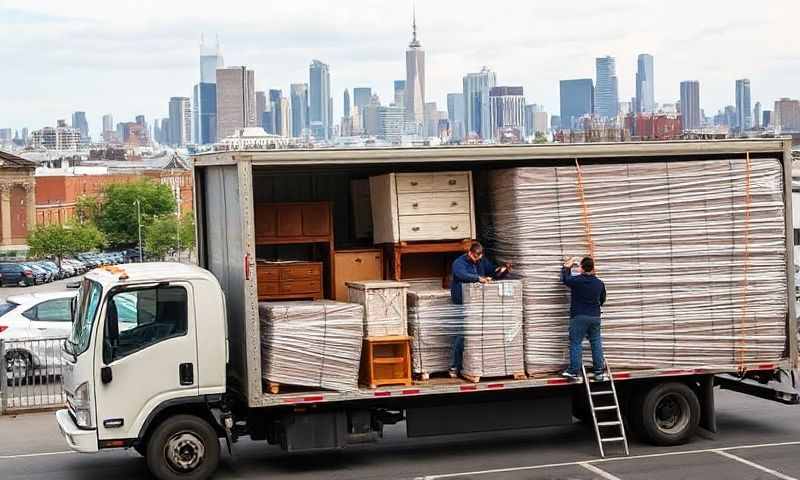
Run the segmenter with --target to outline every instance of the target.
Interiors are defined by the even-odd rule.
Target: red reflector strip
[[[317,396],[313,396],[294,398],[289,398],[283,399],[283,403],[296,403],[315,402],[324,400],[324,396],[321,395]]]
[[[461,391],[475,391],[478,389],[477,386],[478,385],[463,385],[459,387]]]
[[[504,384],[500,383],[497,383],[493,384],[488,384],[487,387],[489,389],[493,389],[504,388]]]
[[[565,378],[552,378],[546,380],[546,384],[551,385],[558,385],[565,384],[569,383],[569,380]]]
[[[759,364],[758,367],[759,370],[773,370],[777,368],[778,367],[774,364]]]
[[[102,442],[101,446],[103,447],[101,448],[113,448],[122,447],[126,446],[126,441],[124,440],[107,440]]]
[[[386,397],[391,396],[391,392],[385,391],[382,391],[378,392],[374,392],[374,396],[377,397]]]
[[[613,376],[614,379],[627,379],[631,377],[631,374],[626,372],[627,373],[614,373]]]
[[[401,394],[406,395],[410,395],[419,394],[421,390],[417,389],[406,389],[408,390],[403,390],[402,389]]]

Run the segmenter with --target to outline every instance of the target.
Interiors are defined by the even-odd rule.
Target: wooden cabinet
[[[383,279],[383,256],[381,250],[374,249],[356,250],[336,251],[333,256],[333,270],[334,300],[348,302],[348,289],[345,282],[361,281],[364,280],[379,280]]]
[[[397,243],[407,241],[425,241],[458,240],[475,238],[474,197],[471,172],[461,172],[409,173],[393,173],[370,178],[370,192],[375,244]]]
[[[279,244],[324,243],[332,244],[333,239],[331,213],[331,205],[327,202],[309,202],[305,203],[275,203],[255,204],[255,235],[256,243],[262,245]]]
[[[323,299],[323,266],[321,262],[258,262],[257,267],[257,274],[258,296],[259,300],[312,299]]]

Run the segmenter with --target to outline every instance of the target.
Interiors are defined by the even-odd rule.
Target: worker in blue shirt
[[[463,305],[462,284],[467,283],[488,283],[493,279],[500,278],[511,270],[511,264],[507,263],[501,266],[497,266],[484,257],[484,247],[478,242],[473,242],[470,246],[468,252],[458,257],[452,264],[451,301],[454,305]],[[454,338],[449,372],[451,377],[456,377],[462,368],[464,342],[463,331],[463,316],[460,316],[461,324],[458,329],[460,330]]]
[[[569,335],[569,343],[570,363],[568,368],[561,375],[575,381],[580,378],[582,359],[582,341],[588,336],[592,351],[593,370],[596,381],[608,381],[603,353],[601,334],[601,306],[606,302],[606,291],[604,283],[595,274],[594,259],[588,256],[581,259],[577,275],[573,275],[571,269],[577,265],[577,258],[570,258],[565,262],[561,271],[561,280],[571,291]]]

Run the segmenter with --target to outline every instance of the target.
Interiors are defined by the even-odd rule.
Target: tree
[[[47,226],[40,226],[30,232],[27,239],[30,255],[34,257],[55,257],[59,266],[65,256],[92,250],[103,246],[105,240],[103,235],[93,224],[65,224],[54,224]]]
[[[169,214],[163,215],[152,220],[145,230],[144,239],[145,252],[162,260],[169,251],[188,250],[194,247],[195,240],[194,229],[194,217],[190,211],[181,218],[180,224],[177,223],[177,216],[174,214]]]
[[[91,223],[96,223],[99,216],[101,205],[97,197],[86,195],[82,195],[76,200],[75,211],[75,215],[80,224]]]
[[[117,246],[127,246],[138,242],[138,225],[136,200],[140,201],[142,224],[145,228],[157,217],[173,213],[176,209],[176,201],[169,186],[146,179],[138,182],[119,184],[112,184],[105,188],[104,195],[105,199],[100,208],[97,224],[107,237],[110,244]]]

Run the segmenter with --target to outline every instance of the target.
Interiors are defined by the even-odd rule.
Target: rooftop
[[[16,155],[0,150],[0,167],[19,168],[35,168],[36,164],[33,162],[25,159]]]

